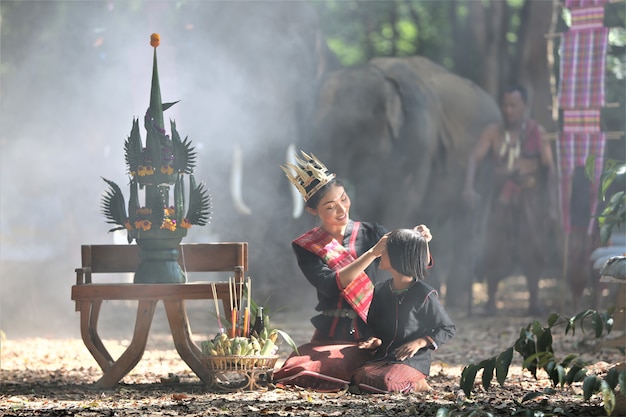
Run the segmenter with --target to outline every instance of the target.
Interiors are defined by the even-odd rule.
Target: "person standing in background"
[[[527,92],[522,86],[511,86],[505,90],[501,105],[504,125],[492,124],[485,128],[478,143],[469,157],[463,197],[470,207],[475,207],[480,196],[475,192],[474,185],[477,168],[485,158],[490,158],[493,165],[493,182],[489,202],[484,244],[481,259],[476,269],[477,275],[486,278],[488,289],[487,313],[492,314],[497,310],[495,300],[499,282],[514,272],[517,266],[526,277],[529,294],[528,312],[532,315],[544,314],[543,308],[539,300],[539,280],[547,265],[547,249],[548,235],[558,217],[556,173],[550,144],[544,138],[544,129],[535,121],[527,117]]]

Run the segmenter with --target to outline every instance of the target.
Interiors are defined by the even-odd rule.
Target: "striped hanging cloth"
[[[600,130],[600,109],[585,109],[583,110],[563,110],[563,130],[560,136],[557,156],[561,175],[560,198],[562,208],[564,229],[568,234],[570,230],[570,209],[569,204],[571,196],[571,185],[574,169],[579,166],[585,166],[587,157],[591,154],[596,155],[594,174],[592,181],[592,189],[597,189],[602,172],[606,134]],[[596,196],[591,195],[591,215],[595,214],[598,202]],[[592,217],[588,229],[588,234],[592,231],[594,219]]]
[[[573,174],[576,167],[585,166],[587,157],[591,154],[596,155],[596,164],[591,188],[596,190],[602,171],[606,135],[600,130],[600,110],[605,104],[605,82],[606,56],[608,40],[608,28],[604,27],[604,6],[610,0],[565,0],[565,6],[571,11],[571,27],[563,35],[560,54],[561,58],[560,66],[561,72],[559,87],[559,105],[563,112],[563,126],[557,149],[557,154],[560,177],[559,194],[563,216],[563,226],[566,233],[571,231],[570,214],[570,203]],[[594,194],[591,198],[591,215],[595,215],[598,199]],[[589,222],[588,233],[592,231],[594,219]]]

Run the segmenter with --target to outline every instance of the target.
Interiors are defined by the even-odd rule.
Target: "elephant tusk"
[[[295,218],[299,218],[302,214],[304,210],[304,202],[298,190],[294,187],[290,187],[293,203],[293,207],[292,216],[295,220]],[[287,148],[286,159],[287,162],[296,165],[295,156],[296,152],[294,144],[290,144]]]
[[[231,180],[230,184],[231,188],[231,193],[236,210],[241,214],[246,215],[250,215],[252,212],[247,205],[243,202],[242,195],[242,173],[243,169],[242,154],[240,146],[236,143],[234,150],[233,161],[231,173]]]

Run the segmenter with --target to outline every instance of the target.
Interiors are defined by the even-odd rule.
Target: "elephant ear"
[[[388,122],[397,132],[396,140],[389,161],[410,161],[412,167],[404,171],[400,180],[391,169],[382,174],[390,176],[384,181],[410,191],[405,194],[405,207],[421,207],[433,171],[432,167],[437,165],[436,156],[438,148],[438,125],[441,112],[440,103],[421,73],[415,71],[408,61],[395,58],[373,59],[371,64],[378,68],[384,75],[388,84],[394,87],[393,95],[398,96],[389,99],[387,103],[392,103],[392,107],[386,110],[391,116]],[[387,218],[401,218],[403,213],[388,213]],[[400,114],[395,114],[395,107],[401,106]],[[387,211],[402,210],[398,208],[387,208]]]
[[[415,68],[412,62],[396,58],[372,59],[372,65],[382,71],[388,86],[390,95],[387,99],[387,115],[390,128],[398,142],[395,149],[403,156],[405,151],[434,151],[437,139],[438,126],[440,115],[443,113],[439,99],[428,83],[429,70],[422,73],[420,68]]]

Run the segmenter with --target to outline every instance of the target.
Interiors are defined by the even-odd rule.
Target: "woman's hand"
[[[429,228],[425,225],[422,224],[415,227],[414,230],[422,234],[422,235],[426,241],[426,242],[430,242],[433,238]]]
[[[370,337],[370,338],[366,340],[359,343],[359,349],[375,350],[382,345],[382,340],[378,338],[374,337]]]
[[[376,257],[380,257],[385,249],[386,248],[386,244],[389,234],[390,233],[387,233],[381,237],[379,241],[370,249],[371,253]]]
[[[427,346],[428,343],[426,339],[420,338],[413,341],[404,344],[397,348],[394,352],[395,357],[399,360],[403,361],[407,358],[413,357],[419,350]]]

